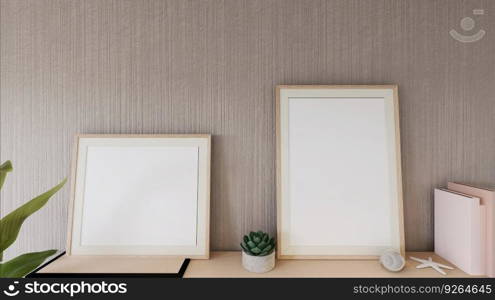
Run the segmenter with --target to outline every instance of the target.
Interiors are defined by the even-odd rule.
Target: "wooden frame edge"
[[[363,260],[378,259],[377,255],[351,255],[347,256],[339,255],[285,255],[281,253],[281,199],[282,195],[281,182],[281,126],[280,122],[281,120],[280,111],[281,101],[280,94],[282,89],[392,89],[393,96],[395,133],[397,175],[398,183],[397,190],[399,199],[397,205],[398,206],[399,238],[400,255],[405,256],[406,251],[405,246],[404,217],[402,171],[401,149],[400,134],[400,126],[398,88],[398,84],[385,84],[383,85],[276,85],[276,150],[276,190],[277,234],[277,248],[276,255],[278,259],[323,259],[346,260]]]
[[[364,85],[277,85],[276,88],[278,92],[282,89],[390,89],[394,90],[398,89],[398,85],[396,84],[371,85],[367,85],[363,84]]]
[[[70,181],[70,192],[68,210],[68,222],[67,231],[66,254],[71,256],[72,252],[72,234],[74,223],[73,225],[74,217],[74,212],[75,192],[76,184],[77,168],[79,149],[79,141],[80,135],[76,134],[74,137],[73,145],[71,162]]]
[[[282,255],[277,259],[285,260],[294,259],[315,260],[374,260],[379,259],[379,256],[375,255]]]
[[[404,215],[403,192],[402,169],[401,141],[400,132],[400,110],[399,106],[398,85],[392,85],[394,108],[395,129],[396,149],[396,162],[397,181],[398,203],[398,209],[400,237],[400,252],[402,256],[405,256],[406,251],[405,246]]]
[[[207,171],[206,169],[207,175],[207,193],[206,206],[207,206],[205,219],[206,219],[207,228],[205,230],[205,236],[206,234],[205,241],[206,245],[205,246],[205,251],[204,255],[196,257],[191,256],[187,258],[202,259],[209,259],[210,255],[210,231],[211,223],[210,225],[211,211],[211,158],[212,136],[209,134],[204,135],[207,139]]]
[[[80,139],[81,138],[206,138],[211,139],[211,134],[77,134],[76,137]]]
[[[280,111],[280,93],[283,86],[276,86],[276,100],[275,109],[276,117],[275,115],[276,127],[275,125],[276,131],[276,215],[277,232],[276,251],[276,257],[279,259],[283,259],[283,255],[281,253],[281,238],[282,234],[281,229],[282,228],[281,223],[281,191],[282,193],[281,186],[281,138]]]
[[[74,223],[74,213],[75,191],[77,179],[77,168],[79,149],[79,142],[81,138],[161,138],[207,138],[207,176],[208,182],[206,187],[207,191],[207,195],[206,204],[207,206],[205,219],[207,224],[205,241],[206,243],[205,252],[200,255],[191,255],[187,256],[175,255],[156,255],[159,256],[174,258],[195,259],[209,259],[210,255],[210,221],[211,207],[210,203],[211,199],[211,160],[212,134],[76,134],[74,138],[71,162],[70,183],[71,186],[68,209],[68,223],[67,230],[66,255],[72,255],[72,234]]]

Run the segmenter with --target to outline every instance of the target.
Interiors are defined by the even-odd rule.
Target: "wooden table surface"
[[[453,270],[445,270],[448,275],[442,275],[431,268],[421,269],[414,268],[420,263],[408,259],[410,255],[420,258],[427,258],[431,256],[434,261],[453,266],[453,265],[432,252],[408,252],[406,264],[405,268],[400,272],[390,272],[384,269],[377,260],[277,260],[275,268],[271,271],[263,274],[252,273],[245,270],[241,264],[241,252],[233,251],[222,251],[218,252],[212,252],[209,260],[191,260],[183,278],[204,278],[221,277],[225,278],[262,277],[272,277],[276,278],[299,277],[313,278],[320,277],[330,278],[347,277],[414,277],[418,278],[425,277],[473,277],[456,268]]]

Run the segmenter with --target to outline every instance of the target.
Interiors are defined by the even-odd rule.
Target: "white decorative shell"
[[[380,257],[380,262],[385,269],[392,272],[397,272],[401,271],[404,267],[405,265],[405,261],[404,257],[399,254],[398,252],[391,250],[383,253]]]

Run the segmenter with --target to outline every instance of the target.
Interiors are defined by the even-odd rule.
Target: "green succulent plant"
[[[270,238],[268,234],[262,231],[256,232],[251,232],[243,237],[243,240],[240,245],[245,253],[254,256],[265,256],[271,254],[275,249],[275,242],[274,238]]]
[[[3,260],[3,252],[16,240],[23,222],[32,214],[37,211],[45,205],[51,196],[61,189],[67,180],[65,178],[62,182],[48,191],[36,197],[8,214],[4,217],[0,219],[0,278],[14,278],[23,277],[28,274],[39,266],[49,257],[56,253],[56,250],[49,250],[24,254],[5,262]],[[11,161],[7,161],[0,166],[0,190],[5,182],[7,174],[13,170]]]

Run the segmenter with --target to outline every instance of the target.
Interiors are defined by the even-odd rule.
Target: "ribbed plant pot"
[[[242,250],[242,264],[245,269],[251,272],[258,273],[263,273],[267,272],[271,270],[275,267],[275,251],[268,255],[264,256],[253,256],[246,253]]]

